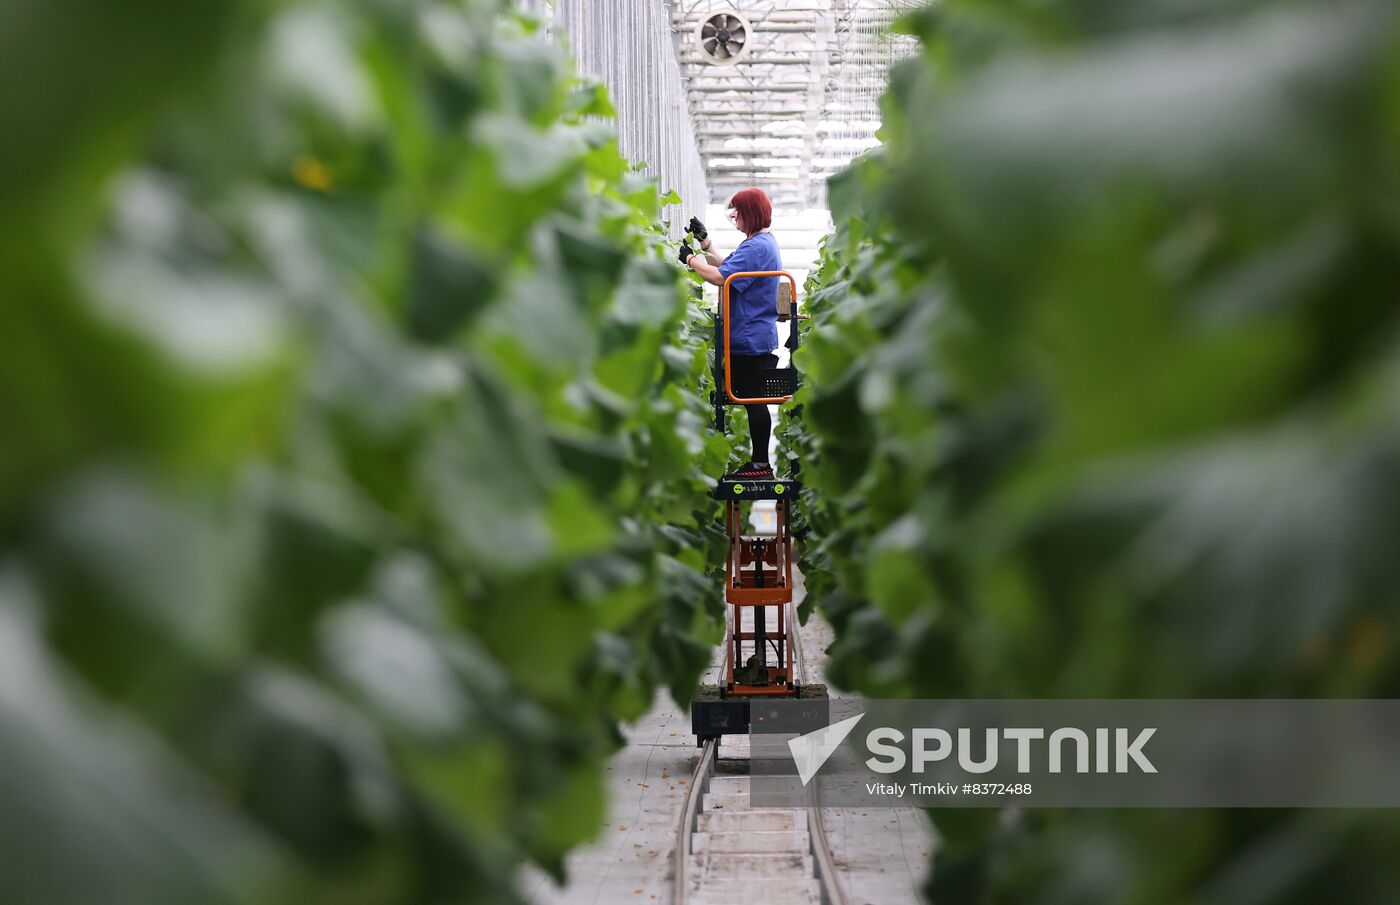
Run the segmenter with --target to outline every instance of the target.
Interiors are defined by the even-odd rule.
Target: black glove
[[[688,230],[699,243],[704,244],[708,234],[704,224],[695,217],[691,217]]]
[[[689,265],[689,258],[697,254],[687,243],[683,243],[680,247],[678,257],[680,261],[683,265]]]

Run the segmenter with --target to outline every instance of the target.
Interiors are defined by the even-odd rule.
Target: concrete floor
[[[683,804],[697,749],[690,731],[689,712],[680,710],[665,691],[659,693],[650,711],[633,725],[625,728],[628,744],[614,755],[608,768],[609,814],[595,842],[572,851],[567,860],[568,880],[561,888],[546,874],[533,867],[521,873],[520,889],[528,901],[537,905],[608,905],[670,901],[669,877],[676,819]]]

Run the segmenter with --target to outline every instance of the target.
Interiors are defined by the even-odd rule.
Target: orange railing
[[[743,404],[779,404],[791,400],[792,396],[743,398],[735,395],[732,386],[732,370],[730,366],[730,282],[737,278],[764,277],[785,277],[791,285],[791,297],[793,324],[792,329],[796,329],[796,318],[798,295],[795,279],[787,271],[760,271],[756,272],[738,272],[728,275],[722,286],[723,347],[725,378],[725,393],[732,402]]]

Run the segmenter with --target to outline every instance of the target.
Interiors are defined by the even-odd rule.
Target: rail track
[[[757,809],[749,806],[748,777],[742,773],[720,773],[720,738],[704,742],[689,781],[688,792],[677,824],[674,854],[672,905],[848,905],[827,837],[815,785],[808,788],[806,807]],[[793,631],[794,651],[801,683],[810,684],[806,661],[801,650],[800,633]],[[749,740],[741,735],[733,742],[742,754]],[[741,758],[725,758],[727,767],[740,767]],[[795,607],[786,607],[790,620]]]

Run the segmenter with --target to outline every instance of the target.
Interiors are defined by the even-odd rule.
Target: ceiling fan
[[[750,25],[743,16],[732,12],[716,12],[702,21],[696,31],[695,40],[707,62],[714,65],[724,65],[733,64],[743,55],[749,35]]]

